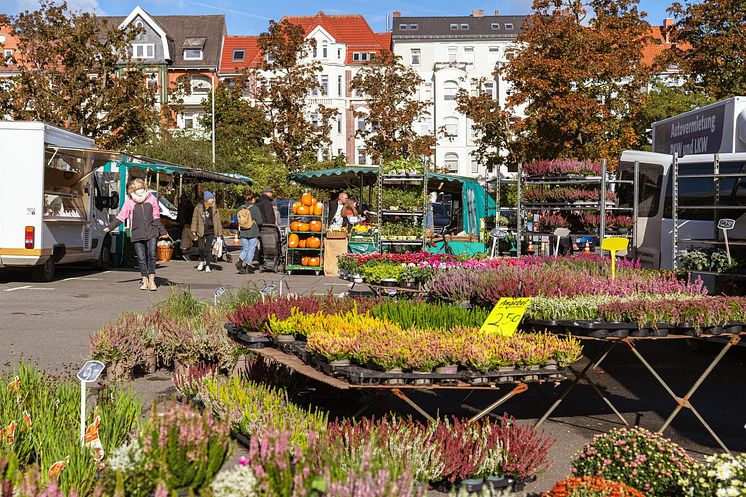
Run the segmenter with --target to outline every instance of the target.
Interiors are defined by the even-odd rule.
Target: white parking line
[[[102,281],[102,278],[88,277],[68,277],[68,278],[61,280],[59,280],[63,282],[66,281],[80,280],[81,281]]]
[[[55,290],[54,288],[42,287],[35,287],[29,285],[7,289],[3,291],[8,292],[19,290],[35,290],[50,291]]]

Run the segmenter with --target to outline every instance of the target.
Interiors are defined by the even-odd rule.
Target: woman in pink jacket
[[[133,243],[142,279],[141,290],[157,290],[157,286],[155,281],[157,237],[166,238],[168,235],[160,220],[160,211],[156,197],[147,190],[144,181],[138,177],[130,182],[128,189],[129,194],[121,210],[114,221],[104,229],[105,233],[114,230],[128,218],[131,232],[130,238]]]

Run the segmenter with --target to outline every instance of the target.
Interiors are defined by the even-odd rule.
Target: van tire
[[[98,258],[94,264],[95,269],[104,270],[109,268],[111,264],[111,237],[106,236],[103,241],[101,250]]]
[[[49,282],[53,280],[55,271],[55,261],[53,256],[51,256],[42,264],[34,267],[31,274],[32,276],[32,280],[36,282]]]

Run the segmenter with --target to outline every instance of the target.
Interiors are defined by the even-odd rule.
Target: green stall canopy
[[[189,178],[222,183],[242,185],[252,185],[252,180],[248,177],[232,173],[221,173],[196,169],[139,156],[123,156],[118,165],[127,169],[136,169],[148,172],[151,172],[182,176],[184,178]]]
[[[348,188],[359,188],[376,184],[379,168],[376,166],[349,166],[347,167],[324,170],[309,171],[289,174],[288,179],[295,182],[308,187],[326,190],[342,190]]]

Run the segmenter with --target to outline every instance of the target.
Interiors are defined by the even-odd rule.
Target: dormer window
[[[134,43],[132,46],[132,59],[151,59],[155,58],[154,51],[154,44]]]
[[[457,24],[450,24],[450,30],[457,30],[459,29],[459,25]]]
[[[495,30],[499,30],[500,28],[500,24],[498,23],[492,23],[491,25],[491,29]]]
[[[232,57],[232,61],[237,62],[241,62],[245,60],[245,51],[243,50],[234,50],[233,53]]]
[[[183,54],[184,61],[185,60],[202,60],[203,56],[203,52],[202,49],[184,49]]]
[[[374,53],[362,52],[354,52],[353,55],[353,61],[358,62],[366,62],[373,59]]]
[[[412,30],[418,30],[418,25],[416,24],[411,24],[410,26],[409,24],[409,29]]]
[[[406,24],[401,24],[399,27],[400,30],[408,30],[409,28],[410,27]]]
[[[469,30],[469,24],[461,24],[460,27],[461,30]]]
[[[513,30],[513,24],[511,23],[505,23],[504,26],[505,29],[508,30]]]
[[[183,45],[183,60],[203,60],[203,52],[206,41],[207,38],[201,37],[199,38],[186,38]]]

